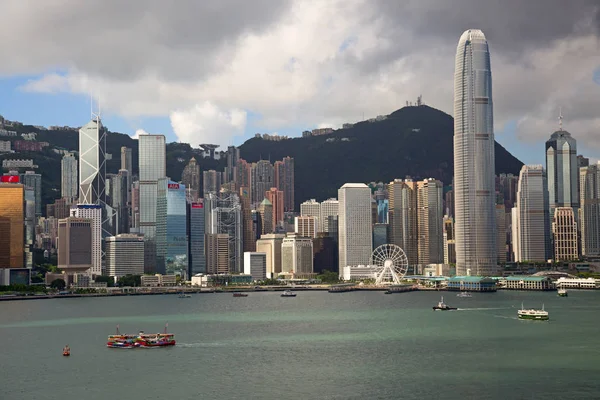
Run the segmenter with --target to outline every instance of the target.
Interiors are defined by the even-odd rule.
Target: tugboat
[[[457,297],[466,298],[470,298],[472,297],[471,293],[467,292],[462,292],[457,294]]]
[[[518,312],[518,318],[520,319],[537,320],[549,320],[549,314],[548,312],[544,310],[544,305],[543,305],[541,310],[531,309],[524,309],[523,303],[522,302],[522,307]]]
[[[568,297],[568,293],[566,289],[562,288],[560,289],[558,289],[558,296],[561,297]]]
[[[63,349],[63,351],[62,355],[67,357],[70,356],[70,348],[67,344]]]
[[[444,303],[443,298],[442,296],[440,303],[439,301],[438,305],[433,307],[433,310],[436,311],[438,310],[441,311],[457,310],[457,308],[455,307],[450,307]]]
[[[247,293],[239,292],[234,292],[233,295],[233,297],[248,297],[248,294]]]
[[[296,297],[296,294],[289,290],[285,290],[281,295],[281,297]]]

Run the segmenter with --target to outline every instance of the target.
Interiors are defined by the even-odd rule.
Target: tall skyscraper
[[[278,227],[283,226],[284,214],[284,192],[274,187],[265,192],[265,198],[271,202],[273,211],[272,224],[273,224],[272,229],[273,232],[276,232]]]
[[[232,146],[228,146],[227,151],[227,164],[225,172],[225,178],[226,182],[232,182],[236,181],[236,168],[238,163],[240,159],[240,152],[238,147]]]
[[[186,186],[188,193],[188,197],[193,201],[195,201],[204,194],[200,192],[200,168],[195,158],[193,156],[189,162],[184,169],[182,173],[182,183]]]
[[[64,155],[61,161],[61,197],[65,198],[72,199],[76,198],[78,194],[78,162],[72,153],[67,153],[69,154]]]
[[[20,174],[20,182],[27,187],[31,188],[34,192],[35,204],[35,216],[39,218],[42,214],[42,203],[41,199],[42,191],[42,175],[34,172],[35,171],[25,171],[25,173]]]
[[[79,129],[79,204],[97,204],[104,202],[105,182],[105,167],[106,135],[99,117],[93,117],[95,118]]]
[[[206,271],[205,240],[205,211],[203,199],[200,199],[196,202],[192,203],[188,203],[188,227],[189,249],[188,262],[189,260],[190,277],[200,273],[205,275]]]
[[[514,257],[514,261],[519,262],[525,261],[544,262],[551,257],[549,205],[546,174],[541,165],[524,165],[521,170],[519,178],[516,205],[512,210],[512,245]]]
[[[560,207],[572,207],[577,218],[579,204],[579,193],[578,189],[579,181],[579,172],[576,147],[576,140],[572,137],[570,133],[562,129],[562,116],[559,130],[553,133],[545,145],[546,149],[546,162],[549,196],[550,212],[552,217],[555,208]]]
[[[208,227],[206,233],[215,234],[226,234],[229,248],[228,252],[229,262],[229,273],[239,273],[243,271],[243,253],[241,205],[238,194],[231,192],[222,192],[218,194],[209,193],[205,199],[205,206],[209,215],[206,222]]]
[[[156,271],[156,245],[155,241],[156,231],[157,182],[166,176],[166,143],[164,135],[140,135],[138,140],[139,150],[139,230],[144,236],[146,242],[145,247],[145,272],[152,272]]]
[[[249,188],[241,185],[239,189],[242,218],[242,222],[243,252],[254,252],[256,247],[256,236],[253,231],[254,226],[252,217],[251,196]]]
[[[578,245],[578,231],[576,218],[572,207],[556,207],[554,214],[552,225],[553,236],[554,238],[554,259],[557,261],[564,261],[575,260],[579,258]]]
[[[299,237],[293,233],[288,235],[283,239],[281,252],[282,262],[282,273],[292,277],[293,278],[309,278],[313,273],[313,246],[312,239],[309,238]]]
[[[418,264],[418,222],[417,183],[409,179],[404,180],[400,179],[396,179],[388,185],[389,197],[389,207],[390,239],[391,243],[401,247],[407,256],[409,265],[413,266]]]
[[[121,149],[121,168],[119,169],[127,170],[129,174],[129,176],[133,176],[133,166],[132,153],[132,149],[124,146],[122,146]]]
[[[372,250],[371,195],[371,191],[367,185],[360,183],[346,183],[338,190],[339,208],[339,271],[343,271],[346,266],[367,265],[370,261]]]
[[[222,173],[214,170],[210,170],[206,171],[203,171],[203,194],[206,198],[206,193],[217,193],[220,191],[222,183]]]
[[[251,181],[252,203],[258,203],[262,201],[266,192],[272,187],[274,187],[274,167],[268,160],[261,160],[252,164],[251,177]]]
[[[443,235],[444,245],[444,264],[450,264],[456,262],[454,226],[454,222],[453,217],[445,216],[443,221],[444,225],[444,231]]]
[[[0,268],[23,268],[24,264],[24,221],[25,217],[24,202],[24,192],[25,188],[22,184],[0,183]]]
[[[443,185],[441,181],[430,178],[417,182],[417,206],[418,210],[417,214],[418,228],[418,261],[420,265],[437,264],[443,263],[444,256],[443,245]]]
[[[488,43],[482,31],[473,28],[464,32],[460,38],[456,52],[454,84],[454,181],[456,249],[456,275],[470,275],[489,276],[494,275],[497,269],[496,221],[495,208],[495,162],[493,122],[492,77]]]
[[[580,168],[580,213],[581,247],[582,255],[587,256],[600,256],[600,172],[599,165],[584,166]]]
[[[260,204],[259,209],[261,220],[261,228],[262,226],[261,234],[268,234],[274,232],[273,213],[273,204],[269,200],[265,198]]]
[[[227,234],[207,233],[205,239],[206,266],[208,274],[224,274],[229,273],[230,257],[229,251],[230,249],[228,236]]]
[[[188,254],[187,219],[186,214],[187,210],[186,193],[185,185],[174,182],[167,178],[163,178],[158,181],[157,187],[156,232],[156,247],[157,269],[159,273],[168,274],[180,274],[185,277],[189,274]]]
[[[243,159],[239,159],[236,168],[236,183],[238,187],[247,187],[250,193],[251,191],[251,175],[252,165],[247,162],[247,161]]]
[[[274,186],[276,187],[284,193],[284,208],[285,212],[290,212],[294,210],[294,187],[295,183],[294,168],[294,158],[287,156],[281,161],[276,161],[274,165]]]

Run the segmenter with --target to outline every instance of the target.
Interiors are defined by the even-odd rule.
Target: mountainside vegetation
[[[251,163],[262,159],[279,160],[287,156],[295,158],[295,200],[297,210],[299,203],[311,198],[322,200],[331,197],[337,197],[337,189],[347,182],[389,182],[396,178],[422,179],[431,177],[439,179],[447,186],[451,184],[453,172],[453,118],[449,115],[426,105],[405,107],[391,114],[384,120],[359,122],[349,128],[337,130],[331,134],[274,141],[253,137],[240,146],[240,156]],[[0,155],[0,159],[33,159],[38,166],[37,172],[42,173],[42,207],[60,197],[61,177],[61,155],[52,150],[58,148],[78,152],[78,130],[45,130],[29,125],[18,125],[10,129],[23,133],[37,132],[37,141],[51,143],[41,152],[22,152]],[[195,156],[202,171],[210,169],[223,170],[227,161],[207,159],[200,156],[200,151],[185,143],[168,143],[167,148],[167,175],[174,181],[180,181],[183,169],[191,157]],[[107,151],[112,157],[106,164],[107,173],[117,173],[120,166],[120,147],[125,146],[132,148],[134,176],[138,171],[138,141],[125,134],[108,131],[107,140]],[[495,153],[497,173],[519,173],[522,163],[496,142]],[[0,140],[20,141],[20,137],[12,138],[0,137]]]
[[[358,122],[349,128],[337,130],[330,134],[276,141],[253,137],[240,146],[240,156],[248,161],[255,161],[262,159],[278,160],[288,155],[295,158],[295,201],[297,205],[303,201],[312,198],[323,200],[330,197],[337,197],[337,189],[347,182],[389,182],[396,178],[411,177],[415,179],[435,178],[441,180],[445,186],[451,185],[453,173],[453,119],[450,115],[425,105],[405,107],[396,111],[383,120]],[[506,149],[496,142],[495,147],[495,166],[497,174],[504,173],[518,174],[523,163],[509,153]]]

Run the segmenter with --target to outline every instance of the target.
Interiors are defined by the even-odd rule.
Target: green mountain
[[[323,200],[329,197],[337,197],[337,189],[347,182],[365,182],[378,181],[389,182],[396,178],[403,178],[409,176],[415,179],[434,178],[439,179],[446,185],[451,184],[453,172],[453,117],[436,109],[424,105],[405,107],[394,112],[385,119],[378,121],[365,121],[354,124],[351,128],[337,130],[330,134],[326,135],[275,141],[253,138],[245,142],[240,148],[241,157],[249,161],[258,161],[261,157],[277,160],[285,156],[295,157],[295,201],[297,205],[306,199],[313,198]],[[509,153],[506,149],[496,142],[495,147],[495,163],[496,173],[509,173],[518,174],[523,163]]]
[[[450,115],[427,106],[409,106],[396,111],[380,121],[364,121],[326,135],[275,141],[258,138],[250,139],[240,146],[240,156],[250,162],[262,159],[279,160],[286,156],[295,157],[295,197],[296,205],[307,199],[314,198],[321,200],[331,197],[337,197],[337,189],[347,182],[389,181],[410,176],[415,179],[433,177],[441,180],[446,186],[451,183],[453,171],[453,119]],[[4,158],[33,158],[43,176],[43,206],[60,196],[60,163],[62,155],[53,152],[52,148],[78,150],[78,134],[76,130],[41,130],[32,126],[22,125],[12,128],[20,133],[38,132],[37,140],[49,142],[50,146],[40,153],[28,152],[1,155],[0,160]],[[195,155],[201,170],[215,169],[222,171],[226,161],[205,159],[199,156],[199,151],[184,143],[169,143],[167,147],[167,174],[175,181],[180,180],[182,171],[190,158]],[[107,161],[107,173],[116,173],[120,167],[120,147],[125,146],[132,148],[134,174],[137,174],[138,152],[137,140],[125,134],[109,132],[107,136],[107,153],[112,154],[112,160]],[[496,173],[509,173],[518,174],[523,164],[496,142],[495,152],[496,162]],[[11,137],[11,141],[20,139]]]

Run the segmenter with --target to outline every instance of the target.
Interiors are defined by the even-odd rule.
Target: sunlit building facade
[[[0,183],[0,268],[22,268],[24,265],[24,220],[25,216],[24,203],[24,185],[18,184]]]
[[[454,180],[456,255],[456,275],[466,275],[493,276],[497,269],[496,221],[495,208],[495,163],[493,119],[492,82],[490,55],[487,41],[482,31],[475,29],[471,29],[464,32],[460,38],[456,52],[454,84]]]
[[[159,273],[168,274],[180,274],[184,276],[188,273],[188,243],[186,210],[187,212],[186,191],[185,185],[174,182],[167,178],[158,180],[157,191],[156,241],[157,267]]]

